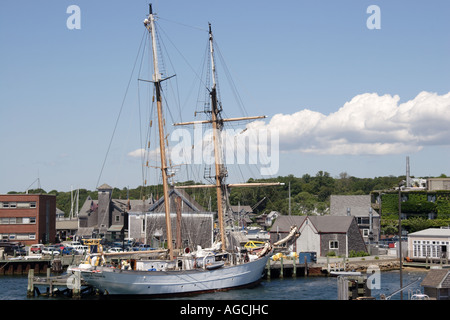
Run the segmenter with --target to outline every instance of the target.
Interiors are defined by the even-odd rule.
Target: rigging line
[[[227,66],[227,65],[219,47],[216,41],[215,43],[215,48],[217,48],[218,55],[224,67],[223,67],[231,88],[235,97],[236,101],[244,114],[246,116],[248,115],[238,91],[231,75],[231,73]]]
[[[144,186],[145,176],[145,170],[144,166],[145,160],[144,156],[145,152],[145,146],[143,145],[142,128],[142,122],[141,107],[140,86],[140,82],[141,81],[137,80],[138,97],[138,101],[139,123],[139,128],[140,144],[142,149],[141,154],[141,164],[142,168],[141,171],[142,177],[141,198],[142,198],[144,192],[143,188],[146,186]],[[138,75],[140,75],[144,64],[143,61],[144,59],[147,41],[144,41],[144,48],[142,49],[142,53],[141,60],[139,68]]]
[[[171,20],[167,19],[168,18],[163,18],[159,16],[158,15],[158,19],[162,20],[176,24],[186,27],[198,30],[201,31],[208,32],[210,31],[201,27],[188,25],[186,24]]]
[[[192,71],[200,81],[201,83],[205,85],[206,88],[208,88],[201,77],[198,74],[188,61],[186,58],[177,47],[170,38],[165,32],[164,29],[161,29],[161,30],[178,53],[179,53],[181,57]]]
[[[128,92],[137,62],[142,45],[143,41],[145,37],[145,31],[144,31],[138,51],[130,76],[125,92],[119,112],[116,121],[110,141],[107,150],[102,166],[97,182],[96,187],[97,188],[99,184],[100,179],[106,163],[106,160],[108,156],[112,143],[118,124],[125,102],[126,97]]]
[[[180,120],[181,118],[181,110],[180,106],[181,106],[180,100],[179,87],[177,78],[175,76],[175,85],[176,89],[174,93],[172,94],[176,97],[175,101],[176,100],[178,107],[178,108],[180,115]],[[160,37],[158,37],[158,41],[160,44],[161,49],[164,48],[165,52],[169,52],[168,51],[164,42]],[[167,53],[166,57],[168,58],[170,66],[171,66],[176,75],[175,68],[169,55]],[[167,34],[165,33],[163,28],[158,24],[157,23],[158,29],[159,30],[161,30],[167,37]],[[171,86],[172,91],[174,91],[173,87]]]

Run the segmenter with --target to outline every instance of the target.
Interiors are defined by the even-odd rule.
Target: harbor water
[[[337,300],[338,294],[338,286],[336,277],[298,277],[296,278],[286,277],[282,279],[263,280],[260,284],[253,288],[232,290],[219,292],[201,294],[175,299],[212,300]],[[27,298],[27,276],[2,276],[0,279],[0,300],[47,300],[56,299],[42,296],[33,298]],[[382,294],[388,296],[400,288],[400,270],[380,272],[379,289],[372,289],[372,296],[379,301]],[[424,289],[419,285],[426,275],[427,271],[423,269],[413,269],[409,268],[403,270],[402,274],[403,282],[403,286],[413,282],[419,278],[422,279],[403,291],[403,299],[407,300],[410,294]],[[400,292],[391,297],[391,300],[400,300]],[[59,299],[70,299],[64,297]],[[44,287],[42,291],[46,291]]]

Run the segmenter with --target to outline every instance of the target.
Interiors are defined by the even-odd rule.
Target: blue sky
[[[207,24],[211,21],[217,43],[242,97],[248,115],[268,115],[262,126],[280,129],[280,169],[275,176],[291,174],[298,176],[323,170],[336,177],[342,172],[359,177],[369,177],[405,174],[405,158],[410,155],[411,173],[417,176],[449,174],[450,86],[450,2],[442,0],[428,1],[333,0],[315,1],[286,0],[206,1],[159,0],[152,3],[160,19],[158,23],[183,53],[183,58],[175,54],[172,63],[180,66],[185,58],[198,67],[207,37]],[[2,1],[0,5],[0,149],[0,193],[25,190],[39,176],[43,189],[68,191],[72,186],[94,190],[99,180],[121,188],[126,186],[135,187],[142,183],[140,163],[128,155],[141,146],[137,132],[136,88],[132,85],[126,97],[126,89],[144,31],[142,23],[148,11],[148,1],[64,1]],[[80,6],[81,29],[68,30],[66,23],[71,14],[65,12],[70,5]],[[366,23],[371,14],[366,11],[370,5],[378,5],[381,15],[381,29],[368,29]],[[240,116],[232,96],[224,88],[222,100],[228,116]],[[180,67],[176,82],[185,95],[193,77],[183,75],[186,67]],[[123,110],[104,171],[102,165],[124,96]],[[182,102],[183,121],[190,120],[193,113],[188,102]]]

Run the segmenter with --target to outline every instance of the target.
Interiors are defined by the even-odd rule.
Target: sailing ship
[[[211,119],[199,122],[212,125],[213,129],[214,154],[215,160],[215,183],[210,185],[184,186],[194,188],[198,187],[215,188],[217,196],[217,207],[220,235],[220,241],[210,249],[200,249],[195,252],[187,252],[176,257],[172,242],[172,232],[170,216],[169,188],[165,145],[164,141],[165,137],[163,122],[161,86],[161,82],[170,78],[162,79],[159,70],[155,31],[155,15],[150,4],[149,16],[144,20],[144,25],[150,34],[153,58],[153,81],[155,92],[158,118],[159,142],[163,188],[167,244],[167,257],[161,260],[155,259],[136,259],[131,267],[126,266],[117,268],[104,264],[80,269],[84,281],[110,295],[170,295],[216,291],[252,285],[260,281],[272,249],[270,243],[266,242],[264,246],[254,253],[247,253],[227,251],[224,222],[224,215],[226,204],[225,194],[229,188],[235,185],[224,183],[227,175],[226,168],[222,163],[220,149],[220,132],[225,122],[261,118],[257,117],[222,119],[217,96],[215,76],[213,37],[209,23],[209,39],[211,66],[213,82],[210,90],[211,106]],[[250,183],[237,186],[256,186],[279,185],[278,183]],[[178,125],[190,125],[200,121],[175,124]]]

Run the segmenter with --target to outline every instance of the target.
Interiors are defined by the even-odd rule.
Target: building
[[[434,260],[447,259],[449,258],[450,244],[450,229],[438,228],[431,228],[408,234],[408,257],[413,260],[423,260],[430,259]]]
[[[429,298],[433,300],[450,300],[450,270],[446,269],[431,269],[427,274],[423,281],[422,280],[421,286],[424,287],[424,294],[428,295]]]
[[[130,202],[126,200],[112,199],[112,192],[113,188],[106,184],[102,184],[98,189],[98,200],[94,200],[88,197],[79,212],[78,221],[78,229],[76,236],[80,238],[103,238],[109,241],[122,240],[123,237],[126,237],[128,220],[127,213],[130,208]]]
[[[56,196],[43,194],[8,194],[6,195],[0,195],[0,239],[5,240],[17,241],[27,245],[39,243],[54,243],[56,235]]]
[[[251,207],[247,205],[239,205],[237,206],[230,206],[231,217],[231,221],[237,221],[239,227],[241,227],[245,228],[249,226],[253,223],[251,217],[254,216],[253,211]]]
[[[280,214],[280,213],[276,211],[272,211],[269,213],[264,213],[260,215],[255,218],[255,222],[261,227],[265,229],[269,228],[271,227],[273,223]]]
[[[172,232],[172,237],[175,248],[188,248],[195,249],[198,244],[204,248],[211,247],[214,241],[214,213],[205,211],[202,207],[185,192],[180,189],[172,189],[169,191],[170,207],[170,213]],[[143,243],[148,244],[155,248],[162,247],[167,240],[164,198],[163,196],[155,202],[149,201],[144,203],[140,199],[128,212],[129,237]]]
[[[371,195],[330,195],[330,215],[335,216],[352,216],[356,218],[358,226],[360,229],[366,243],[379,241],[381,225],[380,216],[371,206]]]
[[[427,188],[429,191],[444,190],[450,190],[450,178],[428,178],[427,181]]]
[[[292,245],[292,250],[298,253],[303,252],[315,252],[317,256],[326,256],[332,251],[339,256],[349,256],[350,251],[358,252],[362,251],[367,252],[366,246],[355,217],[349,216],[290,216],[282,215],[277,218],[272,227],[270,233],[271,242],[273,243],[287,236],[291,230],[291,226],[297,226],[299,230],[299,235]]]

